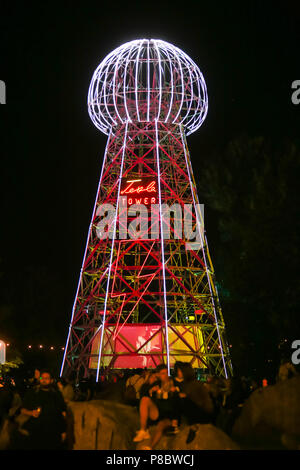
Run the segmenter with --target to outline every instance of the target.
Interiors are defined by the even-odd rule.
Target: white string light
[[[170,357],[169,342],[168,333],[169,335],[168,326],[167,298],[166,295],[167,290],[166,285],[165,264],[164,243],[163,220],[162,208],[161,187],[160,182],[161,178],[159,156],[159,135],[158,130],[157,121],[155,121],[156,148],[156,158],[158,179],[159,199],[159,215],[160,225],[161,245],[161,249],[162,257],[161,261],[162,265],[163,283],[164,302],[165,324],[165,337],[167,357],[167,363],[168,375],[170,375]]]

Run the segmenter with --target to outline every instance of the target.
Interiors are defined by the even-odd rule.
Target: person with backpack
[[[138,404],[140,397],[140,390],[143,385],[147,380],[148,375],[149,377],[149,372],[145,370],[142,370],[138,369],[135,374],[130,377],[127,379],[124,394],[124,399],[125,403],[134,406]]]

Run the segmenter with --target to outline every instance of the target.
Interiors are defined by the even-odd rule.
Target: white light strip
[[[135,44],[133,44],[129,50],[126,60],[126,62],[124,72],[124,88],[123,92],[124,96],[124,100],[125,110],[128,122],[132,122],[129,114],[127,105],[126,86],[127,68],[129,63],[132,50],[134,48]]]
[[[103,84],[102,89],[104,92],[104,103],[106,110],[107,113],[111,120],[114,125],[117,125],[117,121],[115,121],[109,110],[107,100],[107,81],[108,71],[110,71],[109,67],[111,63],[115,58],[113,55],[108,63],[107,62],[106,71],[104,76],[104,80]],[[111,85],[111,80],[110,82],[110,87]]]
[[[101,335],[99,349],[97,369],[96,382],[98,382],[99,376],[101,357],[102,348],[105,325],[107,306],[107,302],[109,290],[111,271],[113,257],[114,245],[116,236],[116,232],[118,213],[119,201],[121,185],[123,172],[124,160],[126,145],[127,141],[127,137],[128,121],[126,124],[124,136],[122,156],[121,162],[119,179],[118,192],[116,204],[116,209],[114,223],[114,227],[113,236],[111,244],[111,251],[109,265],[108,276],[107,281],[105,298],[104,305],[104,309],[102,319],[102,324],[95,333],[95,337],[102,326]]]
[[[170,73],[171,79],[171,97],[169,105],[169,108],[165,121],[164,120],[165,124],[168,120],[172,109],[174,93],[173,78],[173,68],[169,53],[168,52],[166,48],[165,52],[168,58],[169,62]]]
[[[180,128],[182,144],[184,149],[185,160],[189,178],[191,191],[194,204],[195,211],[197,223],[201,241],[201,245],[204,259],[206,268],[207,277],[209,285],[210,292],[213,305],[214,314],[218,337],[221,350],[223,365],[226,378],[228,377],[226,366],[222,344],[221,338],[219,330],[219,326],[217,317],[215,304],[210,280],[208,267],[207,264],[204,246],[202,236],[201,228],[199,222],[198,214],[196,210],[196,202],[192,182],[189,166],[188,160],[186,152],[186,147],[184,138],[182,130],[182,125]]]
[[[160,118],[161,107],[162,97],[162,87],[161,68],[161,59],[159,50],[157,44],[156,40],[154,43],[157,53],[158,60],[159,78],[159,105],[157,114],[156,119],[159,120]]]
[[[110,129],[111,125],[107,120],[102,111],[101,112],[101,107],[99,103],[99,97],[101,94],[99,91],[99,86],[102,80],[98,79],[98,74],[96,70],[91,81],[88,94],[88,111],[91,118],[96,127],[97,127],[103,132],[107,134],[107,131]],[[97,110],[95,110],[95,102],[97,103],[96,106]],[[98,97],[95,99],[95,95]],[[101,103],[101,98],[100,101]],[[91,110],[92,107],[92,112]]]
[[[76,304],[78,298],[78,294],[82,278],[83,268],[86,256],[91,232],[95,214],[96,210],[97,203],[100,191],[104,169],[107,157],[107,151],[111,136],[110,134],[107,140],[104,156],[100,177],[95,200],[91,221],[89,227],[87,239],[85,247],[83,259],[80,272],[75,298],[73,305],[71,319],[69,327],[68,335],[65,347],[63,359],[60,374],[61,377],[63,372],[67,350],[72,327]]]
[[[150,48],[149,41],[148,39],[147,50],[147,122],[149,122],[150,118],[149,119],[150,111],[150,94],[151,90],[150,77]]]
[[[122,56],[122,53],[124,53],[124,49],[118,56],[118,58],[114,66],[115,71],[114,69],[113,84],[113,97],[114,107],[118,116],[119,119],[122,125],[123,121],[123,120],[119,113],[116,99],[116,95],[118,92],[116,94],[116,78],[119,68],[118,68],[120,60]],[[126,50],[125,51],[126,53]]]
[[[188,134],[192,133],[200,127],[205,118],[207,114],[208,108],[208,101],[206,84],[202,74],[196,64],[190,59],[191,63],[194,67],[197,72],[196,77],[197,78],[199,95],[197,99],[197,107],[192,116],[190,120],[185,125],[189,130]],[[199,109],[200,105],[202,106],[204,102],[205,109],[200,112],[198,117],[196,117]],[[189,127],[190,122],[193,122],[193,126]],[[202,91],[204,95],[202,98]],[[198,124],[200,120],[200,124]]]
[[[180,115],[183,103],[184,97],[184,82],[182,69],[181,64],[177,50],[178,49],[174,47],[174,54],[178,62],[180,71],[181,85],[182,91],[181,104],[180,106],[177,114],[173,121],[174,124],[176,122],[179,115]]]
[[[139,58],[141,50],[144,40],[142,40],[139,48],[136,60],[136,65],[135,84],[135,90],[136,106],[137,116],[139,123],[140,121],[139,109],[138,102],[138,81],[139,63]]]
[[[186,113],[180,123],[182,124],[187,118],[189,115],[193,101],[194,97],[193,86],[193,78],[190,65],[186,59],[186,56],[183,56],[182,59],[185,63],[186,66],[187,64],[187,68],[189,73],[189,80],[191,92],[191,95],[189,99],[189,106],[187,111],[186,109]],[[186,94],[186,98],[188,99],[188,97]]]
[[[166,288],[165,265],[164,244],[163,231],[162,208],[160,177],[159,149],[159,140],[158,131],[157,120],[155,120],[156,140],[156,149],[157,165],[158,181],[159,201],[160,223],[161,241],[162,263],[163,280],[164,298],[165,322],[165,334],[167,353],[167,361],[168,375],[170,375],[170,364],[169,351],[168,328],[167,303],[166,292]]]

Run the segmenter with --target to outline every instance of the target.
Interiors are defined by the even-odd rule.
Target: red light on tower
[[[206,312],[201,308],[195,310],[195,315],[202,315]]]

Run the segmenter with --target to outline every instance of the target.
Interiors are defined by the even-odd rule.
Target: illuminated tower
[[[211,261],[185,136],[197,130],[206,117],[208,104],[205,81],[197,65],[179,48],[160,40],[135,40],[121,46],[108,55],[94,72],[88,94],[88,112],[96,127],[108,136],[100,178],[75,299],[61,371],[62,376],[74,371],[78,377],[95,375],[97,382],[102,368],[115,369],[143,367],[152,368],[164,361],[171,369],[176,360],[190,362],[194,368],[219,375],[230,376],[232,372],[224,325]]]

